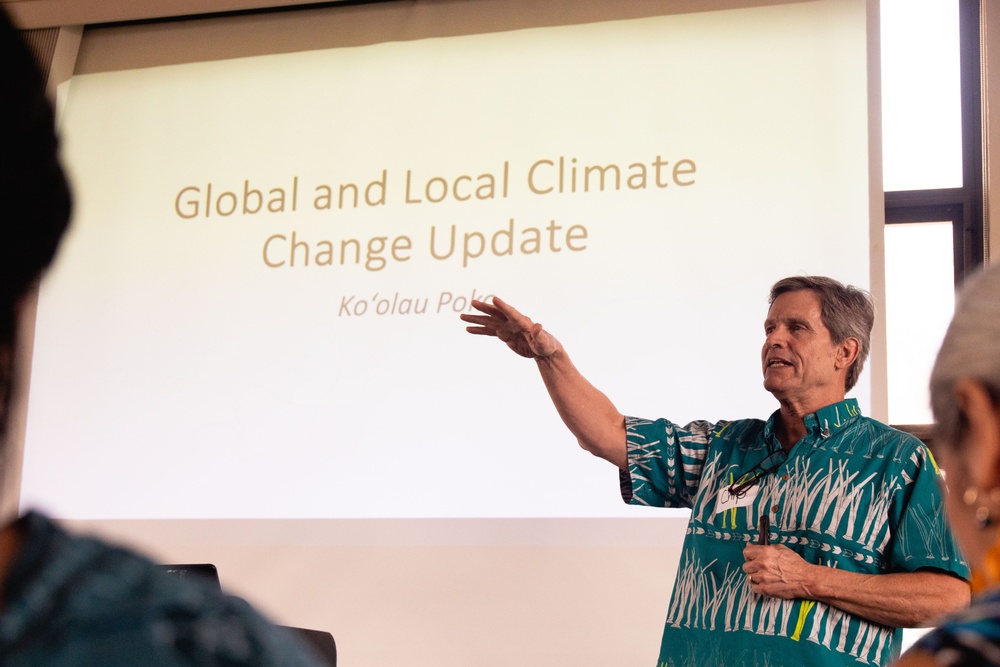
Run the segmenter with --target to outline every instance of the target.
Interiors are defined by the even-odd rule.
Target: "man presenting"
[[[766,421],[754,419],[686,424],[626,417],[577,371],[559,341],[502,300],[472,303],[483,315],[462,315],[470,333],[495,336],[520,355],[534,359],[558,413],[583,448],[619,467],[623,500],[638,504],[692,509],[663,636],[658,667],[766,665],[885,665],[900,651],[901,627],[921,626],[969,602],[968,569],[946,526],[934,460],[919,440],[861,415],[856,399],[844,399],[857,380],[868,353],[874,310],[868,294],[824,277],[792,277],[772,286],[761,358],[765,388],[779,401],[779,409]]]

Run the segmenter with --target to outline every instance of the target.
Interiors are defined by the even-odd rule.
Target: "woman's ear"
[[[970,482],[979,490],[986,491],[1000,488],[1000,414],[987,389],[980,381],[964,377],[955,384],[955,394],[966,425],[963,450]]]

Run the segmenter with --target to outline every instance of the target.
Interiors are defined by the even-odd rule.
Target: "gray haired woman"
[[[939,352],[931,376],[931,402],[937,429],[937,444],[934,450],[945,473],[947,511],[952,529],[972,567],[973,598],[970,607],[942,621],[938,628],[924,636],[899,660],[898,665],[1000,665],[1000,269],[999,265],[980,273],[968,283],[960,295],[953,318]]]

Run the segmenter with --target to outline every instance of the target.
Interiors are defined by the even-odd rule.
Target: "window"
[[[885,193],[886,318],[888,359],[889,419],[892,424],[928,424],[931,420],[926,389],[933,360],[953,308],[955,287],[983,261],[982,179],[979,41],[979,0],[881,0],[883,148],[883,174]]]

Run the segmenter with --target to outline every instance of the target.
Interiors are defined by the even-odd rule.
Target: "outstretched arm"
[[[623,469],[627,468],[626,441],[624,418],[607,397],[580,374],[557,339],[547,332],[540,323],[535,323],[499,298],[494,297],[492,304],[474,300],[471,305],[483,315],[462,314],[461,319],[471,325],[466,328],[469,333],[497,337],[518,354],[535,360],[549,394],[561,418],[583,448]]]

